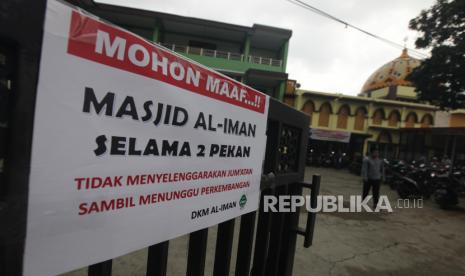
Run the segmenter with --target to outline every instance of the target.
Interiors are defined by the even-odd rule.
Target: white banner
[[[351,134],[350,132],[329,130],[319,129],[317,129],[313,128],[309,130],[310,132],[310,138],[315,140],[332,141],[336,142],[349,143]]]
[[[259,185],[266,141],[266,124],[269,98],[264,94],[121,29],[55,0],[48,0],[35,117],[29,193],[27,232],[24,266],[24,275],[53,275],[103,261],[231,219],[257,209],[259,200]]]

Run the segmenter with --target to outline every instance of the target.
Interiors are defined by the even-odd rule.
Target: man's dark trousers
[[[368,179],[367,181],[363,181],[363,194],[362,196],[364,200],[368,195],[371,188],[373,189],[373,198],[374,208],[376,208],[379,199],[380,187],[381,180],[379,179]]]

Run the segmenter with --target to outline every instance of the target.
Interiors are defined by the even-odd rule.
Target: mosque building
[[[415,159],[421,156],[427,157],[449,155],[459,152],[465,153],[465,145],[457,144],[458,137],[465,137],[465,110],[458,110],[447,112],[442,111],[436,106],[420,102],[417,98],[414,85],[406,79],[413,69],[420,65],[421,61],[410,56],[405,48],[400,56],[380,67],[368,78],[357,96],[297,89],[292,89],[294,83],[289,81],[284,101],[288,104],[305,113],[311,118],[309,127],[310,131],[310,139],[309,144],[312,152],[320,153],[335,152],[344,153],[351,159],[363,156],[373,147],[377,147],[385,158]],[[465,155],[460,154],[456,157],[465,159]]]

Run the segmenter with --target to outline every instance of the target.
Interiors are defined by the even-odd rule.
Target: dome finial
[[[407,58],[409,57],[408,52],[407,46],[408,36],[405,36],[403,40],[404,42],[404,47],[402,53],[400,57],[403,58]]]
[[[405,46],[403,50],[402,49],[402,53],[400,57],[401,58],[409,58],[410,56],[408,54],[408,50]]]

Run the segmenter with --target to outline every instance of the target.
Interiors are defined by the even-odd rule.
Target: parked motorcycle
[[[306,161],[306,165],[309,166],[315,165],[316,162],[315,161],[314,149],[309,147],[307,151]]]
[[[430,194],[429,184],[431,184],[428,180],[428,173],[425,169],[423,163],[422,166],[417,168],[415,163],[404,165],[400,165],[397,172],[395,172],[395,177],[392,186],[398,191],[399,197],[404,198],[417,198],[422,197],[429,198]]]
[[[465,195],[465,181],[464,168],[457,168],[451,171],[450,166],[442,164],[435,163],[428,165],[424,163],[420,163],[414,162],[407,164],[401,161],[394,162],[385,161],[386,169],[386,181],[391,187],[397,190],[399,197],[404,198],[416,198],[421,197],[427,199],[431,197],[441,208],[449,208],[458,204],[458,199],[459,195]]]
[[[400,182],[402,181],[402,177],[405,175],[406,169],[405,164],[402,160],[398,161],[396,160],[390,161],[386,159],[384,159],[385,175],[385,179],[384,183],[388,184],[389,185],[391,189],[395,190]]]
[[[362,162],[362,157],[360,156],[358,156],[353,159],[353,160],[349,165],[348,167],[350,172],[354,174],[359,175],[361,174]]]
[[[348,163],[347,154],[344,152],[340,153],[338,153],[335,157],[334,163],[334,167],[338,169],[344,168],[346,167]]]

